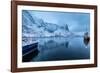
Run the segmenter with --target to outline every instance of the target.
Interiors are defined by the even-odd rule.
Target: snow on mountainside
[[[60,24],[60,26],[56,24],[50,23],[45,22],[43,19],[38,19],[40,18],[36,17],[35,16],[30,14],[27,10],[23,10],[22,15],[22,32],[23,36],[21,37],[43,37],[58,36],[65,36],[65,37],[70,34],[69,29],[67,24],[66,24],[62,26]]]

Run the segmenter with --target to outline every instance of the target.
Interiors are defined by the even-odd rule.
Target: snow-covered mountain
[[[65,37],[69,35],[70,34],[69,29],[67,24],[63,25],[58,24],[60,25],[57,24],[45,22],[44,20],[34,16],[35,15],[31,15],[27,10],[23,10],[22,13],[22,32],[23,36],[21,37],[44,37],[59,36],[65,36]]]

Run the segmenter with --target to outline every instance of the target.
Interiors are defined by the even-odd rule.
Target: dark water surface
[[[67,60],[75,60],[86,59],[90,59],[90,44],[86,45],[84,44],[83,37],[75,37],[71,38],[59,37],[51,37],[47,38],[32,38],[38,41],[36,44],[38,45],[34,48],[39,51],[38,52],[36,55],[36,51],[30,54],[33,54],[29,57],[31,57],[30,61],[52,61]],[[34,45],[34,44],[35,43],[31,44]],[[34,55],[36,56],[31,56]],[[33,47],[32,49],[34,49]]]

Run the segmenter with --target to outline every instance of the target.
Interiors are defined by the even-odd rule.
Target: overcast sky
[[[50,12],[46,11],[40,11],[28,10],[28,11],[33,17],[36,16],[37,18],[41,18],[43,21],[51,23],[56,23],[54,24],[61,25],[68,24],[69,30],[75,32],[87,32],[88,31],[89,33],[90,27],[90,14],[88,13],[80,13],[76,12],[78,13],[72,12],[52,12],[48,11]]]

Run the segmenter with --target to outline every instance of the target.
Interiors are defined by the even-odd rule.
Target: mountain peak
[[[54,35],[62,36],[66,36],[68,31],[69,31],[68,25],[66,24],[63,26],[59,25],[61,24],[48,23],[44,21],[44,20],[37,17],[35,17],[32,15],[31,14],[31,13],[26,10],[23,10],[22,14],[23,12],[22,17],[23,18],[22,21],[23,21],[22,28],[23,30],[22,31],[23,35],[25,33],[24,37],[26,34],[30,34],[29,35],[33,33],[32,37],[36,37],[47,36],[56,36]],[[28,38],[28,35],[27,36]]]

